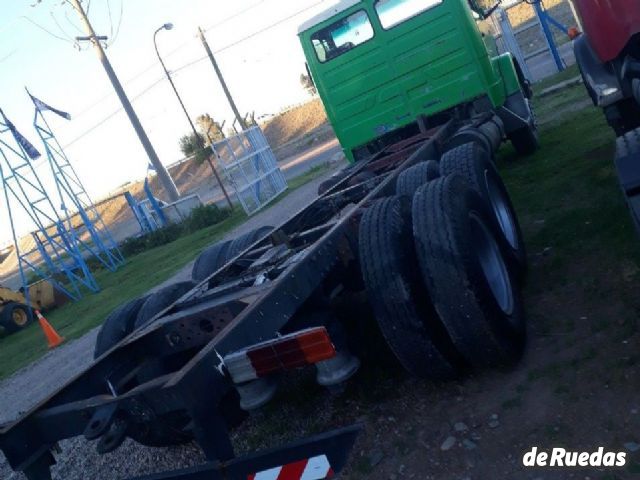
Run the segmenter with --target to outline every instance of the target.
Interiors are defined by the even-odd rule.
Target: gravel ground
[[[93,444],[80,437],[60,442],[62,452],[56,455],[57,465],[53,469],[53,480],[111,480],[183,467],[200,463],[205,459],[196,445],[167,449],[152,449],[141,446],[132,441],[127,441],[115,452],[102,456],[98,455]],[[97,328],[81,338],[68,343],[49,353],[39,360],[0,383],[0,423],[6,423],[16,418],[25,410],[35,405],[61,385],[68,381],[91,363]],[[315,197],[318,185],[343,165],[339,162],[330,171],[300,188],[270,208],[257,214],[228,234],[225,238],[232,238],[262,225],[278,225],[294,215],[303,206]],[[12,471],[0,452],[0,479],[21,479],[25,477]],[[158,286],[154,290],[173,282],[189,278],[192,264],[188,264],[170,279]]]

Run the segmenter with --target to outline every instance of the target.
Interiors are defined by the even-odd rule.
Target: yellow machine
[[[11,289],[0,286],[0,325],[6,334],[10,334],[20,330],[34,320],[34,314],[27,305],[27,301],[24,293],[11,290]],[[58,294],[51,283],[43,280],[29,286],[29,302],[32,308],[40,310],[47,310],[63,304],[67,299],[63,296]]]

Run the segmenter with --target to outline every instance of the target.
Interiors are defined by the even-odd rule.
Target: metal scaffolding
[[[73,235],[81,250],[94,257],[109,270],[114,271],[124,263],[124,258],[109,230],[88,194],[76,172],[58,141],[44,116],[44,112],[49,111],[70,120],[69,115],[51,107],[27,92],[34,104],[35,110],[33,124],[43,143],[59,198],[62,217],[66,224],[67,231]]]
[[[87,265],[75,236],[68,231],[46,190],[35,169],[32,161],[41,155],[17,130],[0,108],[0,173],[9,218],[11,225],[21,283],[27,292],[28,282],[27,274],[29,270],[39,277],[48,280],[59,290],[73,300],[77,300],[82,297],[83,289],[96,292],[100,289]],[[14,210],[18,206],[28,217],[36,228],[31,234],[36,247],[26,252],[21,250],[16,228]]]
[[[255,126],[240,132],[236,135],[214,143],[211,147],[229,182],[233,187],[239,201],[248,215],[252,215],[269,203],[287,189],[287,182],[279,167],[276,159],[263,133],[259,127]]]

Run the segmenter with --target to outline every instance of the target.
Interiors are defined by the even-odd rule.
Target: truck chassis
[[[225,265],[154,318],[153,322],[130,335],[95,361],[91,366],[16,421],[0,429],[0,445],[11,467],[24,473],[29,480],[50,480],[56,442],[82,434],[89,440],[98,440],[97,449],[101,454],[118,448],[133,426],[166,425],[180,418],[211,463],[194,469],[170,472],[144,477],[150,479],[252,478],[250,472],[326,452],[334,472],[342,468],[359,427],[352,427],[300,442],[285,448],[236,460],[229,431],[240,414],[237,408],[238,395],[223,359],[250,346],[304,329],[323,327],[329,332],[338,352],[348,350],[340,322],[331,312],[330,297],[343,290],[357,257],[358,227],[364,211],[376,200],[396,194],[396,181],[404,171],[420,162],[440,158],[447,144],[462,127],[469,128],[469,122],[452,121],[390,146],[368,160],[357,163],[332,188]],[[339,451],[332,451],[331,445],[340,445]]]

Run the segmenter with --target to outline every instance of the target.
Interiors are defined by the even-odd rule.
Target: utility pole
[[[180,194],[176,186],[165,167],[160,161],[130,102],[124,90],[103,49],[99,39],[96,35],[94,30],[79,0],[68,0],[80,16],[83,25],[88,37],[79,37],[78,40],[88,40],[92,42],[100,60],[121,102],[124,109],[127,114],[134,129],[148,156],[149,160],[155,169],[163,187],[172,203],[180,199]]]
[[[240,114],[228,88],[221,71],[204,35],[202,28],[198,26],[198,35],[214,68],[219,80],[233,112],[242,130],[246,130],[247,126],[244,120]]]
[[[173,28],[173,24],[167,23],[156,30],[154,34],[154,45],[156,52],[158,58],[169,82],[188,121],[194,135],[194,139],[200,147],[199,141],[200,137],[194,124],[179,94],[168,69],[167,68],[159,52],[156,39],[158,33],[162,30],[169,30]],[[233,210],[233,204],[219,174],[212,161],[210,155],[207,155],[206,159],[218,183],[231,210]],[[213,152],[213,142],[208,131],[206,135]]]

